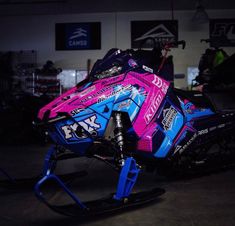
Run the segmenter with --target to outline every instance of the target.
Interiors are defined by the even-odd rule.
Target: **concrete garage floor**
[[[159,201],[147,206],[105,217],[81,221],[80,219],[63,216],[53,212],[35,198],[32,188],[32,184],[25,184],[18,186],[7,188],[3,186],[0,187],[0,226],[7,226],[67,226],[84,225],[99,226],[110,225],[114,226],[119,225],[137,225],[144,226],[148,225],[171,226],[231,226],[235,225],[235,169],[225,171],[191,179],[170,181],[155,179],[153,174],[147,173],[143,173],[140,177],[136,186],[137,190],[154,187],[166,188],[166,193],[161,197]],[[83,199],[91,199],[103,196],[115,191],[117,177],[116,173],[103,164],[94,159],[80,158],[61,162],[58,168],[58,173],[86,169],[89,175],[77,179],[70,184],[75,192]],[[14,147],[0,147],[0,167],[4,168],[10,175],[17,178],[24,177],[32,177],[40,174],[44,157],[47,147],[34,146]],[[61,202],[68,201],[65,200],[62,192],[57,192],[53,196],[52,193],[55,189],[49,188],[50,201]],[[1,174],[0,179],[4,179]]]

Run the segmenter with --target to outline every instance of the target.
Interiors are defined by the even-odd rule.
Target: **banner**
[[[154,38],[157,42],[163,42],[163,43],[167,42],[178,41],[178,21],[176,20],[157,20],[153,21],[131,21],[131,48],[139,48],[140,46],[146,38],[149,38],[149,40],[144,43],[143,48],[152,48],[153,46],[153,42],[150,38]]]
[[[94,22],[90,23],[57,23],[55,26],[55,32],[56,50],[86,50],[97,49],[101,49],[101,23],[99,22]]]
[[[211,43],[210,41],[210,46],[217,47],[224,47],[235,46],[235,19],[211,19],[210,22],[210,37]]]

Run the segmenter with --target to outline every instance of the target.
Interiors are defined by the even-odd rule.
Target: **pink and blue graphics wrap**
[[[55,119],[62,113],[66,113],[72,117],[55,122],[55,128],[49,132],[54,141],[83,156],[87,149],[92,144],[93,140],[99,137],[103,137],[109,121],[113,112],[115,111],[127,113],[132,124],[132,132],[137,136],[137,151],[157,157],[165,157],[169,151],[173,141],[179,131],[183,125],[183,115],[166,97],[169,86],[169,83],[158,76],[150,73],[139,73],[131,71],[126,74],[122,74],[118,76],[98,80],[94,82],[90,82],[79,87],[75,87],[65,93],[41,109],[38,116],[42,120],[46,112],[48,119]]]

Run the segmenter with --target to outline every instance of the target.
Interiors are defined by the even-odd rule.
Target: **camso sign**
[[[100,49],[101,47],[101,23],[99,22],[93,22],[89,23],[62,23],[56,24],[56,50],[74,50],[93,49]]]

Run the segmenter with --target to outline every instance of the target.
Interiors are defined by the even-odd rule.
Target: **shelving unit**
[[[33,72],[32,79],[32,93],[35,95],[42,95],[46,93],[47,95],[51,97],[55,97],[59,96],[62,92],[62,86],[60,81],[61,80],[56,77],[58,76],[52,76],[38,75],[34,73]]]

